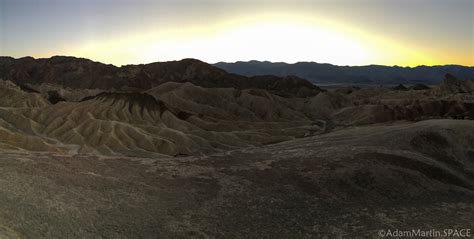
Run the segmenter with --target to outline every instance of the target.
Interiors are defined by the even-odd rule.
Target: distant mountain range
[[[253,61],[245,62],[239,61],[234,63],[219,62],[213,65],[232,73],[248,76],[268,75],[283,76],[294,75],[308,80],[314,83],[325,84],[421,84],[439,84],[445,74],[449,73],[462,80],[470,79],[474,79],[474,67],[470,67],[457,65],[429,66],[406,67],[373,65],[363,66],[341,66],[311,62],[299,62],[294,64],[290,64],[281,62],[274,63],[266,61]]]

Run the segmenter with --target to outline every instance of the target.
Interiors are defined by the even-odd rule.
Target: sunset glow
[[[276,5],[262,10],[261,6],[265,1],[253,8],[247,3],[237,4],[232,0],[228,8],[219,10],[229,14],[219,14],[214,17],[205,17],[192,14],[209,13],[217,3],[210,1],[200,5],[196,13],[191,13],[184,5],[167,3],[155,4],[145,1],[145,5],[157,11],[167,8],[174,9],[177,14],[169,19],[160,18],[160,15],[141,10],[142,16],[138,16],[131,11],[137,4],[127,1],[119,1],[115,14],[109,12],[111,20],[101,18],[96,22],[90,21],[74,22],[82,33],[74,33],[75,38],[68,36],[69,31],[73,31],[75,27],[71,27],[54,39],[41,35],[37,41],[45,41],[44,46],[32,49],[28,46],[14,45],[26,40],[12,41],[5,29],[2,33],[1,55],[47,57],[54,55],[74,55],[117,65],[146,63],[158,61],[178,60],[184,58],[195,58],[211,63],[222,61],[231,62],[237,61],[262,60],[293,63],[300,61],[311,61],[341,65],[361,65],[376,64],[410,66],[423,65],[452,64],[473,65],[474,50],[472,43],[472,24],[464,35],[452,36],[447,33],[434,39],[427,44],[421,28],[400,23],[400,27],[405,27],[407,32],[411,29],[418,29],[421,35],[400,34],[398,29],[378,27],[377,22],[363,25],[355,20],[351,21],[350,9],[338,9],[337,13],[349,12],[343,17],[329,14],[325,10],[306,8],[304,4],[314,6],[304,1],[289,7]],[[127,17],[144,24],[125,25],[120,21],[127,21]],[[333,7],[326,1],[317,1],[320,7]],[[83,6],[88,15],[94,9],[94,5]],[[441,29],[426,29],[431,35]],[[123,19],[118,16],[119,12],[125,12]],[[114,20],[118,21],[115,26],[108,21]],[[28,26],[35,23],[22,22]],[[72,8],[71,3],[64,8]],[[190,14],[180,20],[175,19]],[[96,6],[98,12],[102,7]]]

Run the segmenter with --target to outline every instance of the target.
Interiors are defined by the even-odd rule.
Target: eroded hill
[[[256,88],[246,89],[207,87],[198,86],[190,82],[169,81],[147,90],[139,91],[105,91],[86,89],[77,89],[78,93],[87,90],[84,98],[72,100],[62,91],[53,91],[60,100],[52,101],[50,89],[47,94],[36,91],[28,90],[9,81],[4,81],[0,87],[1,108],[0,113],[3,139],[0,146],[9,149],[41,150],[71,153],[152,157],[159,154],[174,155],[190,155],[223,151],[251,146],[268,144],[325,133],[349,126],[403,121],[417,121],[436,118],[449,118],[470,120],[474,119],[474,104],[471,82],[447,79],[440,86],[428,89],[404,91],[385,89],[361,89],[349,92],[334,91],[322,92],[312,97],[284,96],[276,95],[274,91]],[[33,89],[36,85],[29,84]]]

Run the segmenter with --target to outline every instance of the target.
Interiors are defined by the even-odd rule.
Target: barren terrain
[[[326,91],[299,78],[266,76],[250,78],[229,74],[199,61],[191,60],[117,68],[82,59],[60,57],[41,60],[0,58],[0,217],[0,238],[301,238],[358,236],[376,238],[380,229],[417,229],[474,228],[474,81],[461,81],[448,74],[439,86],[381,87],[362,89],[355,87],[340,88]]]

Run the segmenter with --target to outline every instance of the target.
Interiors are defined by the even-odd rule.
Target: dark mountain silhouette
[[[438,84],[445,74],[449,73],[462,80],[469,79],[474,79],[474,67],[470,67],[455,65],[433,66],[426,66],[408,67],[372,65],[364,66],[339,66],[328,64],[323,64],[312,62],[299,62],[294,64],[290,64],[279,62],[277,63],[256,61],[228,63],[220,62],[213,65],[232,73],[249,76],[264,75],[270,74],[280,76],[294,75],[308,80],[314,83],[339,83],[362,84],[425,84],[429,85]]]
[[[9,57],[0,57],[0,79],[9,80],[19,85],[30,85],[51,84],[71,88],[111,90],[129,91],[133,92],[150,89],[166,82],[190,82],[196,85],[209,88],[261,89],[268,90],[280,96],[295,96],[302,97],[313,96],[322,91],[318,87],[303,79],[293,76],[278,77],[274,76],[247,77],[235,74],[231,74],[221,69],[195,59],[186,59],[179,61],[162,62],[140,65],[130,65],[119,67],[108,65],[82,58],[56,56],[51,58],[39,59],[28,57],[16,59]]]

